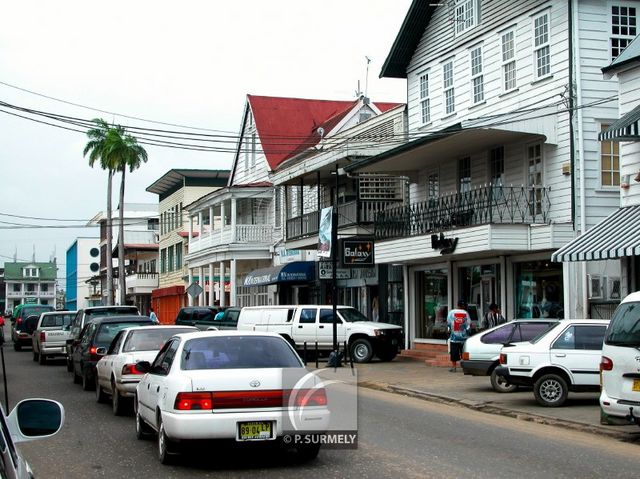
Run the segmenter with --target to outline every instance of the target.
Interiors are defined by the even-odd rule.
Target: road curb
[[[615,431],[595,425],[566,420],[510,409],[487,402],[456,398],[385,383],[369,381],[364,381],[357,384],[361,387],[393,393],[427,401],[459,406],[489,414],[511,417],[520,420],[570,429],[599,435],[603,435],[626,442],[637,440],[637,433]]]

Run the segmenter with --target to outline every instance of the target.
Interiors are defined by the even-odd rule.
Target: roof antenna
[[[368,83],[369,69],[369,65],[371,61],[371,59],[367,56],[365,56],[366,62],[367,62],[366,67],[365,87],[364,96],[366,99],[368,96]]]
[[[360,80],[358,80],[357,83],[357,88],[355,92],[355,94],[356,98],[360,99],[362,96],[363,95],[360,89]]]

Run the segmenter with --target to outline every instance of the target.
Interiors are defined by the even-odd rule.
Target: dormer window
[[[455,34],[459,35],[475,27],[479,24],[480,12],[480,6],[478,0],[455,0],[454,12],[455,30]]]
[[[26,267],[28,268],[23,268],[23,277],[35,278],[39,277],[38,268],[32,267]]]

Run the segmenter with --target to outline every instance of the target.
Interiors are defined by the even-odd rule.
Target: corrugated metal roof
[[[634,61],[640,60],[640,43],[639,36],[635,37],[633,41],[623,50],[617,58],[613,60],[611,64],[606,67],[602,68],[602,72],[605,73],[611,72],[625,65]]]
[[[640,205],[635,205],[618,209],[602,221],[552,254],[552,261],[560,262],[614,259],[640,254]]]
[[[25,279],[37,281],[40,280],[55,280],[57,276],[57,267],[56,263],[40,262],[5,262],[4,266],[5,268],[5,280],[21,280]],[[39,269],[39,277],[23,277],[23,267],[34,267]]]
[[[636,141],[640,140],[640,134],[638,122],[640,119],[640,105],[634,108],[634,109],[612,124],[604,131],[597,136],[600,141],[607,140],[627,140]]]
[[[212,181],[212,186],[220,186],[225,186],[230,175],[230,170],[216,170],[194,169],[171,169],[147,188],[146,191],[160,195],[177,187],[182,186],[185,179],[190,178],[217,180],[222,180],[224,184],[220,185],[216,181]]]

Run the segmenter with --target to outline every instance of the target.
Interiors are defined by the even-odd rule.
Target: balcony
[[[338,228],[342,227],[373,224],[377,214],[391,207],[397,207],[399,201],[353,201],[338,205]],[[286,223],[287,233],[287,240],[303,238],[318,234],[319,230],[319,211],[313,211],[300,216],[288,219]]]
[[[157,288],[159,283],[158,274],[157,272],[134,272],[131,274],[127,274],[126,280],[127,292],[129,294],[142,294],[151,293],[152,290]]]
[[[276,228],[272,225],[262,224],[256,225],[236,225],[235,229],[229,226],[211,231],[206,231],[200,236],[196,238],[192,238],[189,247],[189,253],[195,253],[209,248],[213,248],[221,246],[228,246],[233,244],[254,245],[261,247],[267,247],[279,239],[280,235],[280,229]]]
[[[508,187],[489,185],[463,193],[456,193],[417,203],[404,207],[393,208],[380,212],[375,219],[375,239],[382,240],[424,235],[459,228],[489,224],[549,224],[549,211],[550,207],[549,188],[541,187]]]

